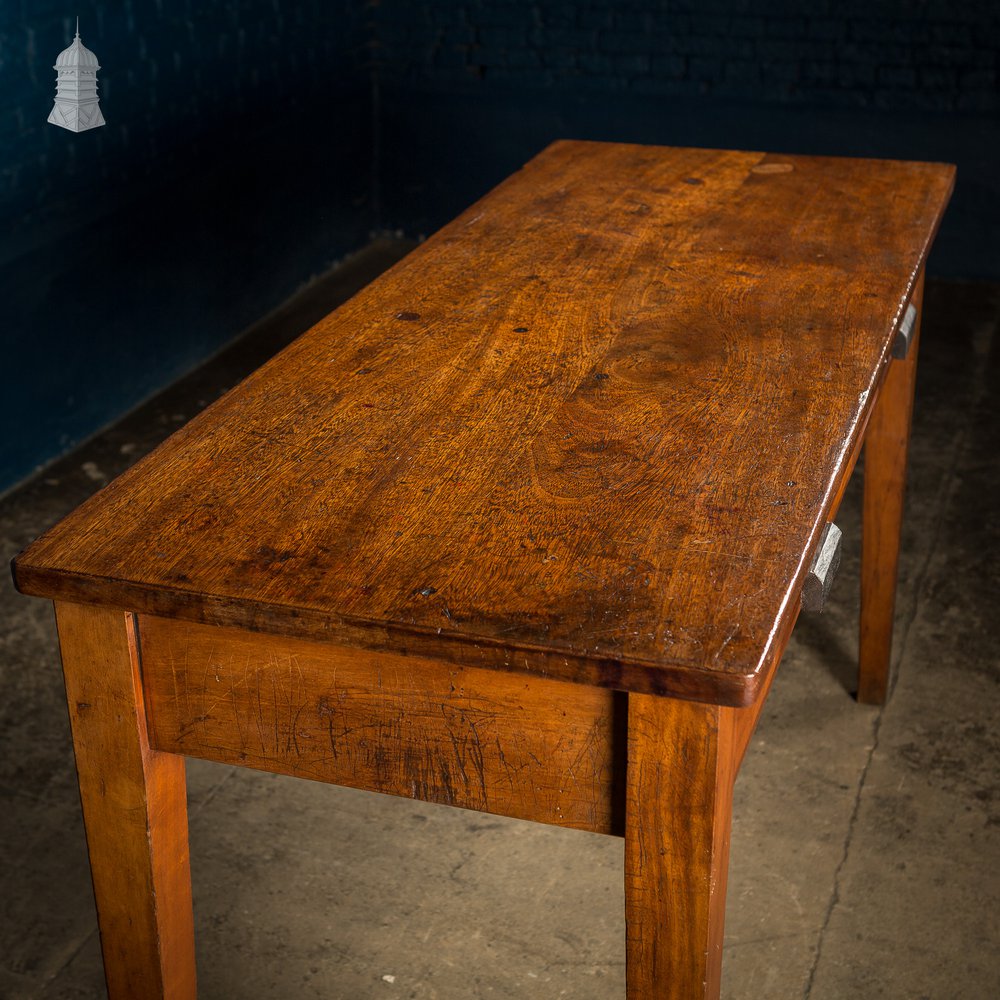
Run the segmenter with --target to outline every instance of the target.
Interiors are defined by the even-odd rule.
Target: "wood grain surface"
[[[162,750],[348,786],[596,832],[623,832],[624,695],[603,689],[505,672],[459,667],[386,652],[367,653],[334,645],[141,616],[139,627],[142,669],[152,745]]]
[[[896,587],[903,507],[905,495],[907,458],[916,375],[922,314],[923,274],[912,298],[918,313],[906,358],[892,360],[874,408],[865,440],[859,668],[858,700],[863,703],[880,704],[886,700],[889,684]]]
[[[121,611],[59,603],[56,610],[68,702],[109,997],[115,1000],[168,997],[172,1000],[194,1000],[196,995],[193,915],[188,840],[185,764],[182,757],[156,751],[149,746],[132,617]]]
[[[733,788],[740,755],[736,727],[736,715],[752,711],[633,694],[628,694],[628,765],[625,848],[627,1000],[719,1000]]]
[[[236,388],[28,549],[16,562],[15,579],[24,592],[212,623],[424,655],[468,665],[531,672],[610,687],[737,705],[751,704],[781,650],[774,641],[797,608],[799,589],[889,357],[893,335],[950,194],[954,169],[945,165],[559,141]]]

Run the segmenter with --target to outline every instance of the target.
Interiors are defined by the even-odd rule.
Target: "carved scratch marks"
[[[429,660],[145,617],[141,619],[145,681],[151,702],[158,706],[152,717],[155,745],[161,749],[423,800],[607,833],[612,830],[613,736],[611,692],[556,681],[444,664]]]

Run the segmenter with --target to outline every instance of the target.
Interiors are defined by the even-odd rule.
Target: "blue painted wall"
[[[70,7],[52,0],[0,0],[0,341],[6,378],[0,400],[0,492],[188,370],[377,228],[430,233],[555,138],[568,137],[945,160],[959,163],[959,185],[930,266],[937,274],[1000,279],[1000,5],[994,0],[557,0],[86,0]],[[105,127],[78,136],[46,124],[54,90],[53,58],[69,41],[77,12],[83,41],[98,54]]]
[[[204,359],[341,255],[364,244],[371,229],[371,125],[367,8],[354,0],[203,2],[192,0],[127,0],[116,2],[0,2],[0,338],[4,375],[0,404],[0,491],[103,426]],[[99,92],[107,126],[77,135],[46,123],[55,88],[54,57],[71,41],[77,12],[82,40],[100,59]]]
[[[522,2],[507,0],[381,0],[377,35],[384,159],[382,174],[386,217],[409,231],[430,232],[556,137],[568,137],[830,154],[943,160],[959,164],[959,184],[929,268],[937,274],[1000,279],[1000,89],[1000,2],[985,0],[617,0]]]

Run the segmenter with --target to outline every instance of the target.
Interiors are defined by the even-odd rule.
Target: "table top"
[[[563,141],[554,144],[35,542],[15,562],[15,579],[22,592],[161,615],[400,651],[596,684],[736,705],[752,703],[797,611],[800,586],[890,354],[893,336],[952,189],[954,170],[949,165]]]

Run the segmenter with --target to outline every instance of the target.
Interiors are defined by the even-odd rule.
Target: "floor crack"
[[[40,996],[44,996],[52,985],[65,970],[69,968],[76,958],[98,933],[97,927],[93,926],[84,933],[61,963],[59,967],[46,976],[42,985]]]
[[[917,617],[925,585],[930,574],[931,565],[939,549],[944,529],[946,516],[958,487],[957,470],[974,428],[978,407],[984,392],[984,367],[980,361],[972,394],[973,400],[965,420],[955,435],[949,464],[943,475],[937,494],[935,525],[925,556],[915,572],[913,586],[908,589],[911,596],[909,606],[901,617],[886,699],[873,724],[872,743],[861,771],[844,842],[842,854],[834,873],[833,888],[818,934],[814,958],[803,990],[803,1000],[810,1000],[815,979],[822,956],[824,940],[834,912],[840,901],[842,875],[849,857],[863,795],[874,756],[879,747],[879,741],[885,710],[890,704],[899,676],[911,628]]]
[[[817,971],[822,955],[824,939],[833,914],[840,901],[841,876],[848,859],[859,813],[863,793],[872,761],[878,744],[883,714],[880,710],[874,724],[872,743],[864,763],[853,804],[841,857],[834,872],[832,892],[819,931],[813,960],[803,993],[803,1000],[809,1000]]]

